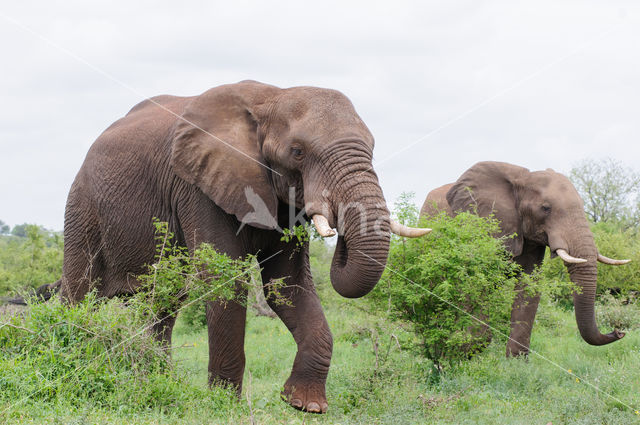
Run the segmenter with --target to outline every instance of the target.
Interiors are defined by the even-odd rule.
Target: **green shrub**
[[[315,285],[320,286],[328,284],[330,280],[329,276],[332,256],[332,249],[315,233],[315,229],[307,224],[290,229],[284,229],[282,240],[287,241],[295,240],[298,245],[309,241],[310,265]],[[250,256],[242,265],[251,269],[249,274],[243,275],[242,283],[248,291],[248,300],[244,300],[247,304],[264,302],[263,287],[259,264]],[[188,326],[188,332],[197,332],[206,327],[206,314],[205,301],[198,301],[183,308],[180,313],[181,318]],[[287,302],[280,294],[280,288],[284,285],[282,281],[270,282],[269,291],[277,302]]]
[[[237,294],[263,289],[259,275],[260,269],[254,256],[248,255],[244,258],[235,259],[216,250],[214,246],[204,243],[191,253],[184,247],[176,245],[173,240],[174,234],[168,230],[168,223],[155,220],[154,224],[156,229],[156,261],[147,267],[148,272],[137,277],[142,286],[129,303],[136,309],[147,315],[149,321],[157,320],[165,316],[179,311],[187,325],[192,325],[195,332],[206,326],[205,305],[207,301],[219,300],[224,302],[231,301],[246,304],[247,298]],[[267,286],[269,293],[276,302],[289,302],[279,293],[284,284],[282,280],[272,280]],[[237,291],[243,288],[247,291]]]
[[[194,397],[206,397],[205,389],[191,388],[185,378],[174,372],[169,358],[147,330],[145,316],[126,306],[119,299],[98,300],[94,292],[90,292],[83,301],[71,306],[63,304],[56,298],[45,303],[31,304],[24,313],[3,319],[0,329],[0,404],[7,407],[7,412],[23,410],[22,403],[44,403],[76,407],[87,405],[127,412],[140,412],[150,410],[179,410]]]
[[[156,342],[150,332],[151,325],[168,314],[176,314],[183,305],[201,305],[203,301],[223,299],[244,302],[236,296],[235,286],[247,284],[246,276],[254,266],[253,259],[233,259],[216,251],[211,245],[203,244],[190,255],[185,248],[175,245],[167,223],[156,222],[157,255],[154,263],[148,266],[148,273],[138,276],[141,286],[139,291],[127,301],[126,306],[116,299],[98,301],[94,290],[83,301],[71,306],[62,304],[57,297],[46,303],[30,304],[25,315],[14,315],[0,326],[0,402],[13,408],[15,401],[58,403],[75,406],[89,405],[128,412],[170,409],[173,413],[185,408],[192,399],[208,397],[219,392],[203,394],[203,388],[186,388],[187,384],[174,370],[166,353]],[[272,285],[276,294],[279,286],[277,282]]]
[[[180,311],[181,320],[185,323],[186,327],[185,332],[191,334],[198,332],[207,327],[206,310],[206,300],[198,300],[198,301],[185,306]],[[246,284],[248,292],[246,303],[248,306],[260,300],[264,302],[264,295],[260,295],[263,291],[262,282],[260,274],[260,269],[256,261],[252,266],[252,270],[245,277],[248,279]]]
[[[477,318],[501,332],[508,335],[510,312],[519,267],[512,262],[500,239],[492,237],[499,229],[497,220],[490,218],[482,218],[470,213],[462,213],[452,218],[443,213],[419,224],[433,229],[433,233],[421,238],[408,240],[394,237],[391,244],[387,271],[384,275],[382,284],[378,285],[377,296],[384,304],[384,299],[400,317],[411,322],[424,342],[423,349],[426,356],[438,364],[456,362],[471,356],[484,348],[492,338],[492,330],[472,317]],[[417,211],[409,195],[404,195],[396,206],[396,216],[406,224],[414,224],[417,220]]]
[[[243,302],[247,300],[237,300],[235,286],[247,284],[247,275],[253,265],[253,256],[242,259],[233,259],[227,255],[218,252],[212,245],[203,243],[191,254],[186,247],[175,244],[173,240],[174,236],[169,230],[166,222],[155,221],[156,235],[156,261],[147,267],[148,272],[137,277],[142,284],[130,303],[136,309],[145,313],[152,320],[156,320],[162,316],[169,314],[209,300],[232,300]],[[197,321],[197,314],[192,320]]]
[[[596,318],[599,325],[605,328],[628,329],[635,329],[640,327],[640,307],[637,303],[635,298],[625,299],[621,297],[614,297],[611,293],[607,293],[600,297],[600,302],[596,306]]]

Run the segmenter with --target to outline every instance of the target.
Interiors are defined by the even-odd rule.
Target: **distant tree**
[[[5,223],[1,220],[0,221],[0,234],[8,234],[10,231],[10,226]]]
[[[570,172],[570,178],[583,199],[586,213],[592,222],[625,222],[626,226],[637,227],[640,216],[640,174],[612,159],[608,158],[600,160],[584,160],[572,168]]]
[[[14,236],[23,237],[27,238],[27,229],[29,225],[26,223],[24,223],[19,225],[15,225],[11,231],[11,234]]]
[[[0,238],[0,298],[17,289],[34,288],[46,283],[54,282],[59,279],[62,267],[63,247],[63,239],[61,234],[53,232],[46,232],[38,225],[23,225],[18,228],[17,233],[26,235],[22,237],[10,237]]]

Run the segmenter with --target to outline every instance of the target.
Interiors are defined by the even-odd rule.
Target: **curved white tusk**
[[[557,249],[556,252],[557,255],[562,258],[565,262],[575,264],[588,262],[587,261],[586,259],[578,258],[572,256],[568,254],[566,250],[562,249]]]
[[[414,228],[403,225],[399,223],[392,219],[391,218],[390,224],[390,228],[391,232],[397,235],[410,238],[416,238],[430,233],[433,230],[429,228]]]
[[[623,265],[628,263],[632,260],[629,259],[621,260],[609,258],[599,253],[598,254],[597,260],[602,263],[610,265]]]
[[[316,229],[320,235],[320,236],[325,237],[330,237],[336,235],[336,231],[330,227],[327,218],[320,214],[317,214],[312,217],[312,219]]]

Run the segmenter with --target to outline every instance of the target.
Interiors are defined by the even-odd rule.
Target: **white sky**
[[[580,1],[480,2],[476,1],[384,2],[233,2],[103,1],[32,2],[28,1],[0,3],[0,219],[13,225],[28,221],[61,231],[67,193],[91,143],[109,125],[145,97],[159,94],[194,95],[220,84],[253,79],[280,86],[311,85],[338,89],[350,98],[376,138],[375,167],[390,205],[402,191],[414,191],[419,205],[430,189],[454,180],[478,160],[502,160],[534,169],[552,168],[565,173],[580,159],[610,156],[638,170],[640,166],[640,3],[631,1]]]

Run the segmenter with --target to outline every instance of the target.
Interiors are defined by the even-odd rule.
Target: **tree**
[[[570,172],[570,178],[584,201],[586,213],[592,222],[625,222],[629,228],[637,226],[640,215],[640,174],[618,162],[610,158],[598,160],[584,160],[572,168]]]
[[[8,234],[10,230],[10,229],[9,225],[8,225],[1,220],[0,221],[0,234]]]
[[[11,229],[11,234],[14,236],[23,237],[27,238],[27,227],[30,226],[26,223],[14,226],[12,230]]]

